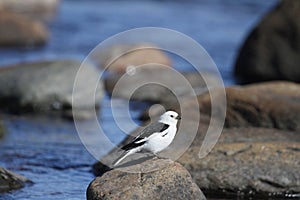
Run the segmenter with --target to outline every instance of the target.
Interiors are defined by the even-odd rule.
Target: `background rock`
[[[0,10],[4,10],[9,11],[16,13],[21,14],[28,17],[41,20],[45,20],[47,21],[52,19],[56,13],[59,2],[59,0],[21,0],[23,1],[15,0],[0,0]]]
[[[28,47],[44,45],[48,39],[49,35],[47,30],[45,26],[40,22],[35,20],[29,19],[21,15],[13,13],[0,10],[0,47],[9,47],[13,46],[22,47]]]
[[[285,130],[300,131],[300,85],[289,82],[268,82],[270,83],[255,84],[242,87],[237,86],[229,88],[226,88],[227,100],[227,110],[225,123],[227,127],[262,127],[275,128]],[[198,97],[200,105],[200,109],[202,113],[210,114],[210,98],[208,94],[206,94]]]
[[[11,190],[22,188],[27,183],[32,183],[31,181],[24,177],[20,175],[14,173],[1,167],[0,168],[0,193],[7,192]]]
[[[300,50],[300,23],[299,19],[300,15],[300,1],[288,0],[282,0],[277,7],[266,16],[251,33],[246,40],[241,49],[235,65],[235,74],[244,82],[249,82],[271,80],[287,80],[300,82],[300,56],[299,58]]]
[[[103,95],[103,92],[101,83],[98,85],[95,96],[95,102],[91,99],[87,99],[87,95],[94,94],[94,90],[98,79],[98,71],[93,65],[86,64],[81,68],[80,67],[81,63],[77,61],[67,60],[61,60],[59,61],[50,61],[21,64],[14,66],[9,66],[0,70],[0,105],[2,109],[11,112],[28,112],[71,111],[72,106],[72,98],[76,99],[76,105],[73,105],[73,109],[93,109],[97,106]],[[80,83],[80,87],[73,93],[73,88],[76,75],[80,68],[80,78],[76,79]]]
[[[179,164],[168,160],[155,159],[144,162],[142,166],[132,166],[126,168],[128,169],[117,169],[107,172],[100,177],[97,177],[89,186],[87,192],[87,200],[114,199],[201,199],[205,199],[201,191],[193,181],[187,170]],[[144,169],[148,167],[152,168],[153,165],[158,166],[166,165],[166,166],[155,171],[144,173],[138,171],[142,168]],[[126,172],[124,171],[134,171],[137,173]]]
[[[142,101],[159,102],[165,104],[173,104],[177,103],[176,96],[182,97],[183,96],[188,96],[195,95],[192,93],[201,93],[207,90],[207,86],[205,81],[204,81],[203,77],[210,82],[218,79],[214,74],[206,72],[201,73],[201,75],[197,73],[181,73],[179,74],[172,69],[164,68],[158,66],[146,67],[137,68],[133,74],[126,74],[118,75],[116,74],[107,76],[105,80],[105,86],[107,91],[115,97],[135,100]]]
[[[149,64],[153,63],[158,64],[161,66],[171,66],[171,60],[166,56],[162,50],[160,50],[155,46],[151,44],[124,44],[122,45],[117,45],[102,51],[97,51],[92,54],[91,59],[95,61],[99,67],[104,68],[108,67],[107,69],[112,72],[123,73],[127,71],[127,66],[133,66],[137,67],[141,65]],[[153,65],[148,65],[149,69]]]

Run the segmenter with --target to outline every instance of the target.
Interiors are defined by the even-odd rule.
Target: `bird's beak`
[[[177,120],[181,120],[181,116],[178,115],[176,118]]]

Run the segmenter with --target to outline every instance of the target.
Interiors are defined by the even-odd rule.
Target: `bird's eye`
[[[169,116],[172,118],[174,118],[174,116],[172,115]]]

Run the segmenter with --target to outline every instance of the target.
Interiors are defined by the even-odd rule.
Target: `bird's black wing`
[[[139,143],[135,143],[138,141],[142,139],[143,138],[136,140],[135,140],[132,142],[126,145],[121,148],[122,149],[126,151],[130,150],[143,145],[146,141],[141,142]]]
[[[168,125],[163,123],[157,122],[152,124],[151,124],[141,131],[141,133],[137,136],[129,143],[121,148],[122,149],[126,151],[143,145],[146,141],[140,142],[138,144],[138,141],[142,140],[148,137],[154,133],[157,132],[162,132],[168,128],[170,126]]]

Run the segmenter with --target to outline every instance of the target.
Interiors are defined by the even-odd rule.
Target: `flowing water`
[[[51,35],[50,41],[45,47],[32,49],[0,49],[0,66],[24,61],[68,58],[83,59],[98,43],[115,34],[133,28],[151,26],[169,28],[179,31],[191,37],[197,41],[205,48],[215,61],[227,86],[235,83],[232,74],[232,67],[240,45],[251,29],[264,14],[276,4],[276,0],[259,1],[247,0],[237,1],[233,0],[169,1],[127,1],[63,0],[54,21],[49,24]],[[34,184],[27,186],[23,189],[0,195],[0,199],[16,199],[21,200],[30,199],[34,200],[43,199],[47,200],[54,199],[84,199],[87,186],[94,177],[91,171],[91,166],[96,160],[87,151],[77,135],[73,122],[53,117],[31,116],[19,116],[1,115],[8,132],[0,142],[0,165],[23,175],[32,180]],[[105,97],[101,105],[101,109],[98,114],[101,125],[105,132],[111,133],[110,138],[115,144],[119,142],[126,136],[118,128],[114,121],[110,108],[109,97]],[[135,120],[146,105],[141,104],[137,106],[132,106],[131,115]],[[122,122],[124,113],[125,101],[119,100],[120,111],[116,114]],[[99,144],[103,155],[110,150],[105,145]],[[187,70],[188,66],[175,63],[175,68]],[[126,123],[126,117],[122,123]],[[132,130],[136,127],[128,127]]]

